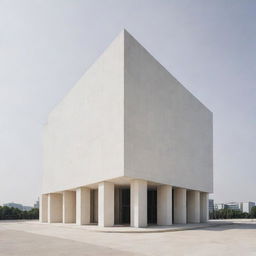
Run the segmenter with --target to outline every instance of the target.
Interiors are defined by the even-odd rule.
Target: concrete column
[[[39,209],[40,222],[44,223],[48,222],[48,195],[46,194],[41,194],[40,198]]]
[[[130,207],[131,211],[130,217],[131,215],[131,226],[136,227],[146,227],[147,225],[147,181],[141,180],[133,180],[131,183],[131,203]]]
[[[76,221],[76,192],[72,191],[64,191],[63,194],[63,223],[75,223]]]
[[[182,188],[175,188],[174,191],[174,223],[177,224],[186,224],[187,222],[187,215],[186,198],[186,193],[187,193],[186,189]]]
[[[109,182],[101,182],[98,187],[98,225],[102,227],[111,226],[115,225],[114,224],[114,184]]]
[[[90,189],[88,188],[81,187],[76,190],[76,224],[80,225],[89,224],[90,222],[90,203],[91,205],[90,198]]]
[[[209,214],[208,197],[208,193],[202,192],[200,194],[200,222],[207,222],[209,218]]]
[[[198,191],[187,191],[187,219],[188,223],[200,223],[200,192]]]
[[[172,186],[168,185],[161,185],[157,187],[157,224],[160,225],[172,225]]]
[[[63,204],[62,206],[63,197],[61,193],[52,193],[48,194],[48,223],[55,223],[62,222],[63,216],[62,217],[62,212]]]

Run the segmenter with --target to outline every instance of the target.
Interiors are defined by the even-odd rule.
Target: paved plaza
[[[5,256],[9,255],[16,256],[16,255],[37,256],[45,255],[49,256],[68,255],[78,256],[83,255],[113,255],[111,256],[120,255],[152,255],[156,256],[173,255],[251,255],[256,255],[256,222],[243,221],[208,227],[171,232],[133,233],[114,233],[100,232],[91,228],[79,228],[73,225],[64,225],[58,224],[54,225],[44,224],[34,221],[0,221],[0,254]]]

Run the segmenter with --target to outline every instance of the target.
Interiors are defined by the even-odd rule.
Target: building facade
[[[212,113],[186,89],[133,38],[127,31],[123,31],[88,70],[68,94],[49,115],[44,131],[44,164],[43,187],[40,203],[40,222],[56,222],[84,224],[96,223],[100,226],[109,226],[124,224],[136,227],[145,227],[151,224],[166,225],[204,222],[208,221],[208,194],[213,192],[213,148]]]
[[[216,203],[218,204],[214,204],[215,211],[216,210],[221,210],[226,208],[226,205],[223,203]]]
[[[209,199],[209,204],[208,202],[209,206],[209,213],[213,213],[214,211],[214,200],[213,199]]]
[[[241,210],[241,204],[238,202],[230,202],[225,204],[225,208],[235,210]]]
[[[255,206],[255,202],[241,202],[241,204],[240,208],[242,212],[251,213],[252,206],[253,208]]]
[[[216,210],[225,209],[239,210],[243,212],[250,213],[253,206],[255,206],[255,202],[230,202],[226,203],[221,203],[215,204],[215,208]]]
[[[39,208],[39,200],[37,200],[34,204],[34,208],[40,209]]]

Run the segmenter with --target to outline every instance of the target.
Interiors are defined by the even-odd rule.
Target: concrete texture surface
[[[131,204],[130,202],[131,208],[131,226],[136,227],[146,227],[147,225],[147,182],[142,180],[134,180],[131,184]]]
[[[114,224],[114,184],[112,183],[106,182],[102,182],[99,184],[98,195],[98,201],[99,199],[98,207],[99,215],[98,213],[99,222],[99,226],[102,227],[113,226]]]
[[[63,255],[61,256],[70,255],[82,256],[91,255],[109,255],[113,256],[126,255],[128,256],[135,255],[134,253],[124,252],[106,247],[102,246],[96,246],[88,243],[82,242],[78,242],[70,240],[50,237],[51,236],[37,235],[21,231],[8,230],[6,231],[0,231],[0,255],[6,256],[8,255],[19,256],[23,255],[30,256],[38,255],[36,256],[54,256]]]
[[[76,224],[81,225],[85,224],[89,224],[90,222],[91,201],[90,194],[90,189],[86,188],[79,188],[77,189],[76,190]]]
[[[174,199],[173,197],[174,203],[174,223],[177,224],[186,224],[187,220],[187,216],[186,195],[187,194],[186,189],[180,188],[174,188]]]
[[[161,185],[157,187],[157,224],[160,225],[172,225],[172,186],[168,185]]]
[[[43,194],[56,193],[85,186],[93,186],[97,183],[104,181],[112,181],[121,178],[121,184],[129,185],[128,179],[140,179],[146,181],[210,193],[213,192],[213,132],[212,113],[186,89],[140,44],[126,31],[122,31],[112,43],[88,70],[85,74],[48,116],[48,120],[44,128],[44,157]]]
[[[216,227],[210,227],[202,229],[172,232],[156,233],[136,233],[130,234],[92,232],[88,230],[79,228],[75,225],[49,224],[41,224],[37,222],[0,222],[0,255],[73,255],[146,255],[162,256],[167,255],[194,255],[198,256],[203,255],[256,255],[256,222],[250,222],[242,221],[228,225],[224,225]]]
[[[125,31],[124,34],[124,176],[134,178],[141,179],[167,185],[206,192],[213,193],[213,146],[212,113],[200,102],[159,63],[135,38]]]
[[[117,177],[124,176],[124,115],[124,48],[124,35],[122,32],[88,70],[85,74],[54,109],[49,115],[47,124],[44,127],[44,164],[43,187],[43,193],[57,192],[92,184]]]

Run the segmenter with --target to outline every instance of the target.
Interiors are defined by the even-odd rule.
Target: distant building
[[[217,210],[225,209],[240,210],[240,211],[250,213],[252,207],[255,206],[255,202],[231,202],[227,203],[219,203],[214,205],[214,209]],[[210,206],[209,207],[210,209]]]
[[[242,212],[245,212],[250,213],[251,212],[251,208],[256,205],[255,204],[254,202],[241,202],[240,204],[240,208]]]
[[[39,209],[39,200],[37,200],[34,205],[34,209],[35,208]]]
[[[229,209],[236,210],[240,210],[240,203],[236,202],[230,202],[228,203],[221,203],[215,204],[214,209],[215,207],[215,210]]]
[[[214,210],[214,200],[213,199],[209,199],[209,213],[212,213]]]
[[[219,203],[214,205],[214,209],[217,210],[225,209],[226,208],[224,203]]]
[[[21,204],[14,203],[12,202],[13,203],[8,203],[4,204],[4,206],[13,207],[14,208],[18,208],[20,210],[24,211],[28,211],[32,209],[32,207],[30,206],[24,206]]]
[[[231,203],[226,203],[225,205],[226,207],[224,208],[235,210],[241,210],[240,205],[240,203],[238,202],[229,202]]]

